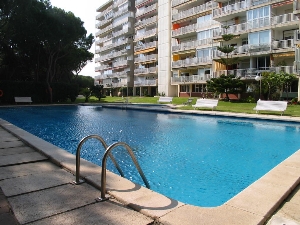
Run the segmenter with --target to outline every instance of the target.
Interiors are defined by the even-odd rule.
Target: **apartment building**
[[[299,49],[299,0],[218,0],[214,1],[204,0],[139,0],[133,1],[115,0],[105,4],[98,9],[99,14],[97,18],[101,21],[96,26],[100,30],[96,35],[99,48],[96,52],[101,56],[95,59],[101,65],[97,68],[100,73],[99,80],[107,87],[111,85],[126,85],[133,88],[133,95],[146,95],[153,96],[159,94],[163,94],[167,96],[207,97],[206,81],[212,78],[227,73],[236,75],[246,82],[258,82],[254,79],[266,71],[284,72],[298,74],[300,70]],[[215,61],[225,55],[216,49],[220,44],[221,38],[224,33],[236,34],[235,38],[227,43],[235,48],[229,57],[238,57],[240,61],[226,70],[225,66]],[[291,86],[289,91],[295,94],[299,93],[297,84]],[[123,43],[117,51],[114,43]],[[113,54],[123,51],[124,55],[117,56]],[[122,6],[125,12],[120,14]],[[119,31],[122,35],[116,36]],[[127,74],[123,77],[119,74]]]
[[[297,34],[295,38],[295,59],[296,73],[297,73],[299,77],[298,94],[298,101],[300,98],[300,22],[299,24],[299,29]],[[300,20],[300,0],[294,0],[293,5],[293,12]]]
[[[106,93],[112,95],[111,91],[119,92],[120,88],[124,88],[127,92],[128,87],[133,87],[134,75],[133,77],[134,64],[133,55],[134,51],[133,46],[134,29],[135,19],[135,13],[134,0],[111,0],[96,9],[99,13],[96,17],[96,28],[100,30],[96,34],[96,48],[95,52],[96,54],[95,61],[97,65],[94,71],[99,72],[99,75],[95,77],[95,80],[102,84]]]
[[[173,73],[172,80],[172,84],[179,84],[179,96],[204,96],[206,89],[206,80],[226,73],[233,74],[240,77],[247,82],[251,82],[264,71],[273,71],[278,72],[282,70],[288,73],[297,73],[297,69],[295,63],[295,43],[299,34],[299,19],[293,12],[293,1],[269,0],[227,1],[220,0],[214,1],[197,1],[175,0],[172,3],[172,53],[173,57],[172,66]],[[226,44],[236,47],[234,51],[229,57],[239,57],[239,62],[235,65],[231,65],[228,72],[225,66],[213,60],[225,56],[222,52],[218,51],[216,47],[220,45],[220,41],[225,33],[235,34],[237,36]],[[290,92],[297,92],[297,87],[291,87]]]
[[[135,65],[134,76],[134,84],[136,95],[152,96],[157,95],[176,96],[176,87],[171,86],[171,69],[170,65],[171,61],[170,43],[171,39],[170,34],[170,18],[171,14],[170,7],[170,0],[136,0],[135,4],[136,10],[136,17],[134,45],[134,54],[135,56],[134,61]]]
[[[172,73],[171,84],[177,86],[178,96],[185,97],[203,97],[206,92],[206,81],[214,77],[213,68],[213,50],[214,46],[213,39],[213,32],[220,24],[220,23],[212,19],[212,10],[217,6],[216,2],[204,0],[191,1],[181,0],[172,0],[172,7]]]

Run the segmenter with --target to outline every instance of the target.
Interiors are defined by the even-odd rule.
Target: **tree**
[[[41,81],[47,83],[47,90],[51,102],[52,100],[51,82],[67,81],[71,82],[74,70],[77,76],[86,63],[93,59],[93,54],[89,50],[93,43],[94,39],[92,34],[88,35],[82,21],[71,12],[66,12],[63,10],[52,6],[48,0],[1,0],[0,9],[0,80]]]
[[[226,99],[229,100],[229,94],[232,94],[241,92],[242,88],[244,87],[244,83],[239,79],[241,78],[237,78],[233,75],[227,75],[223,74],[219,76],[221,77],[215,78],[211,78],[211,79],[207,81],[207,86],[208,90],[212,91],[217,94],[224,93],[226,94]]]
[[[230,65],[234,65],[238,63],[239,58],[237,57],[229,57],[231,53],[235,50],[235,46],[225,45],[226,43],[227,42],[233,39],[236,35],[232,34],[228,34],[227,31],[229,27],[230,26],[223,26],[224,31],[225,29],[225,34],[222,35],[222,39],[220,43],[220,46],[217,47],[217,51],[218,50],[224,54],[225,54],[225,57],[220,57],[220,59],[214,59],[214,61],[218,62],[226,66],[226,73],[228,76],[228,68]]]
[[[92,87],[91,90],[92,91],[91,95],[97,97],[99,102],[102,96],[103,86],[104,85],[96,85]]]
[[[262,79],[261,81],[263,85],[267,86],[268,92],[267,100],[271,99],[272,94],[276,93],[278,91],[282,91],[286,90],[287,96],[288,98],[288,88],[292,83],[293,81],[297,80],[297,76],[293,74],[289,74],[284,72],[284,71],[279,72],[281,73],[269,72],[263,72],[262,75]]]
[[[286,96],[288,99],[288,90],[292,84],[292,83],[298,79],[296,75],[294,74],[290,74],[286,73],[283,71],[282,71],[279,73],[280,79],[281,80],[283,85],[282,86],[282,91],[286,90]]]

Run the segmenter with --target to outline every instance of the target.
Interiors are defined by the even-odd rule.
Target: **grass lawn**
[[[218,105],[215,111],[229,112],[240,113],[246,113],[253,114],[257,112],[253,109],[256,105],[256,103],[251,103],[231,102],[219,101]],[[197,98],[195,97],[191,105],[185,106],[183,104],[187,101],[188,98],[178,97],[174,97],[172,105],[182,105],[177,108],[184,110],[193,110],[192,104],[196,104],[195,103]],[[158,97],[129,97],[129,103],[142,103],[157,104]],[[106,96],[108,97],[102,98],[100,102],[94,97],[90,97],[89,103],[119,103],[123,102],[122,97],[112,97]],[[287,109],[283,115],[290,116],[300,117],[300,105],[288,105]],[[280,112],[263,111],[259,114],[276,115],[280,115]],[[83,98],[77,98],[75,103],[84,103],[85,99]],[[206,109],[204,108],[200,110],[212,110],[210,109]]]

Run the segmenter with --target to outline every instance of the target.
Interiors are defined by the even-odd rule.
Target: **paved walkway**
[[[73,185],[70,182],[75,179],[71,173],[61,168],[49,161],[46,157],[27,145],[11,134],[0,127],[0,186],[2,190],[0,192],[0,225],[28,224],[91,224],[125,224],[132,225],[151,224],[154,220],[142,214],[135,211],[112,199],[105,202],[96,202],[94,196],[100,196],[100,191],[89,184]]]
[[[293,190],[283,202],[267,220],[259,218],[256,214],[250,221],[265,221],[263,222],[246,222],[241,219],[243,214],[239,214],[234,211],[233,215],[240,219],[234,220],[222,220],[228,214],[228,210],[223,217],[218,214],[214,214],[214,209],[208,211],[210,223],[199,219],[193,214],[189,214],[189,210],[196,208],[188,206],[182,207],[183,204],[172,202],[173,206],[170,208],[175,208],[174,213],[164,212],[162,220],[159,216],[147,216],[147,208],[144,206],[144,214],[136,211],[141,211],[138,204],[124,204],[112,198],[108,201],[104,202],[97,202],[94,196],[100,196],[100,190],[93,185],[86,183],[79,185],[74,185],[70,182],[76,179],[73,174],[47,157],[0,126],[0,224],[6,225],[21,224],[75,224],[79,225],[84,224],[129,224],[131,225],[170,224],[252,224],[284,225],[300,225],[300,193],[299,178],[298,185],[293,185]],[[152,199],[153,205],[159,205],[159,202]],[[143,200],[144,196],[139,196],[139,201]],[[180,216],[178,212],[184,212]],[[135,187],[130,189],[134,191]],[[259,205],[264,203],[260,201]],[[138,209],[135,211],[131,208]]]

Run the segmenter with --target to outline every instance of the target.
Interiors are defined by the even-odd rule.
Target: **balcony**
[[[148,8],[141,9],[136,12],[136,18],[143,16],[146,14],[151,13],[149,12],[157,10],[158,4],[156,3],[152,5],[147,7]]]
[[[246,1],[241,1],[234,4],[228,5],[224,7],[215,9],[213,11],[213,17],[214,19],[220,17],[227,15],[231,15],[239,12],[244,11],[250,7],[250,3],[249,5]]]
[[[135,23],[135,27],[137,28],[141,28],[149,25],[153,23],[156,23],[158,19],[158,17],[156,16],[154,16],[147,19],[143,20],[140,20]]]
[[[268,18],[263,18],[255,19],[251,21],[244,23],[234,25],[230,26],[227,30],[223,28],[217,28],[213,30],[213,37],[215,38],[219,38],[224,34],[228,33],[235,34],[240,34],[244,33],[253,32],[253,29],[257,29],[269,27],[288,26],[295,24],[295,25],[298,23],[299,19],[294,14],[290,13],[289,14],[285,14]]]
[[[146,80],[138,81],[134,81],[134,85],[135,87],[150,86],[157,86],[157,81],[156,79],[152,80],[154,79],[150,80]]]
[[[110,19],[106,19],[101,21],[95,25],[95,28],[100,29],[109,23],[111,23],[112,19],[111,17]]]
[[[172,64],[172,68],[183,68],[196,66],[203,65],[212,64],[212,59],[207,57],[205,58],[195,57],[193,58],[188,58],[183,60],[173,61]]]
[[[102,38],[100,38],[96,41],[96,45],[99,45],[104,42],[112,38],[113,37],[112,34],[108,34],[108,35]]]
[[[213,78],[212,74],[204,74],[200,75],[197,75],[185,76],[171,77],[171,83],[172,85],[179,84],[187,84],[200,83],[204,83],[208,80],[212,78]]]
[[[173,0],[172,3],[172,7],[175,7],[182,4],[192,1],[193,0]]]
[[[242,79],[255,79],[255,77],[260,75],[261,73],[266,72],[272,72],[279,73],[283,71],[284,72],[290,74],[295,74],[296,72],[296,68],[293,66],[282,66],[278,67],[268,67],[256,68],[238,69],[232,70],[228,70],[228,74],[227,71],[226,70],[222,70],[214,72],[213,71],[213,76],[216,77],[218,77],[223,74],[227,75],[227,74],[233,75]]]
[[[128,16],[128,17],[123,18],[122,20],[118,20],[117,22],[113,22],[113,27],[115,28],[121,25],[123,26],[124,24],[132,22],[131,21],[130,17],[134,18],[132,17],[134,17],[134,13],[132,12],[130,12]]]
[[[300,14],[300,0],[294,0],[293,3],[293,10],[294,12],[292,13],[296,14]]]
[[[96,18],[97,20],[101,19],[101,17],[106,15],[108,12],[112,10],[112,6],[109,6],[107,9],[97,15]]]
[[[132,61],[130,60],[126,60],[128,59],[119,61],[113,63],[112,67],[115,68],[125,67]]]
[[[172,31],[172,37],[180,36],[185,34],[192,33],[196,33],[197,29],[197,24],[193,24],[188,26],[182,27]]]
[[[124,3],[128,1],[129,0],[117,0],[119,1],[114,1],[113,4],[114,9],[115,8]]]
[[[157,74],[157,67],[152,67],[148,68],[139,68],[134,70],[134,75],[138,75],[151,74]]]
[[[154,28],[154,29],[146,31],[146,32],[141,33],[137,35],[135,35],[134,41],[138,41],[142,39],[144,39],[148,37],[155,36],[157,33],[157,28]]]
[[[101,65],[103,66],[99,66],[95,68],[95,72],[97,72],[111,68],[107,65]]]
[[[120,77],[118,78],[127,77],[128,76],[128,72],[130,71],[122,71],[120,72],[114,72],[115,77]]]
[[[134,59],[134,63],[141,63],[150,62],[157,61],[158,55],[156,54],[150,54],[152,55],[147,55],[143,57],[138,57]]]
[[[135,53],[136,54],[140,54],[139,52],[143,51],[147,49],[150,49],[157,48],[157,46],[158,42],[157,41],[146,43],[142,45],[141,44],[137,45],[134,47]]]
[[[112,24],[108,26],[103,29],[102,29],[96,33],[96,36],[102,36],[106,34],[107,32],[112,30],[113,29],[113,25]]]
[[[196,40],[184,43],[178,45],[172,46],[172,52],[186,51],[190,50],[195,49],[198,47],[202,47],[206,45],[211,45],[213,42],[214,41],[210,38],[211,39]]]
[[[190,18],[191,17],[193,17],[197,15],[205,12],[212,9],[213,7],[217,6],[217,3],[211,1],[206,3],[192,8],[187,10],[182,11],[176,14],[173,14],[172,17],[172,22],[173,22]]]

